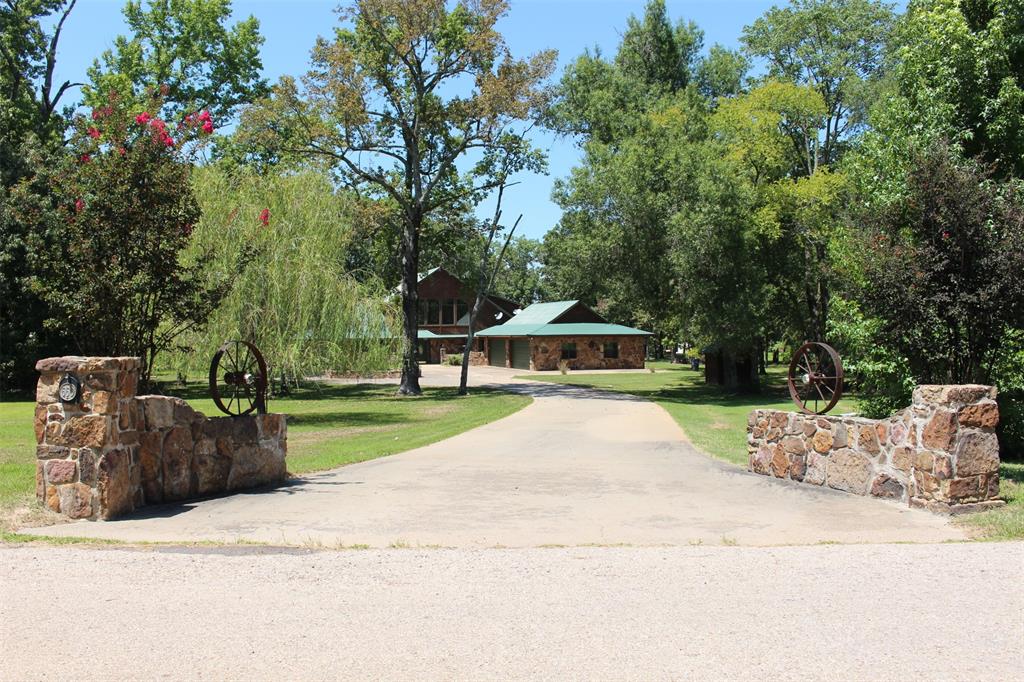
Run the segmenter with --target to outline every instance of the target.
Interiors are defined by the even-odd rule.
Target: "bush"
[[[460,353],[458,354],[448,354],[446,357],[446,364],[452,366],[462,366],[462,354]]]
[[[1000,455],[1003,460],[1024,460],[1024,391],[1017,390],[1000,392],[998,399],[1000,414],[1000,423],[997,429],[1000,447]]]
[[[836,297],[832,300],[829,321],[829,339],[841,355],[847,390],[856,392],[859,412],[864,416],[872,418],[883,418],[909,405],[916,382],[906,360],[885,344],[881,332],[882,320],[867,317],[855,302]]]

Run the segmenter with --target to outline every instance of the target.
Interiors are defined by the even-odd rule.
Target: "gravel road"
[[[124,549],[0,545],[0,679],[538,679],[918,679],[1011,680],[1024,676],[1024,543],[916,545],[828,545],[793,547],[690,546],[655,548],[607,547],[510,549],[277,550],[245,546]]]

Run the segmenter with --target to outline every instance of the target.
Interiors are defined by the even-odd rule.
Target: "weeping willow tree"
[[[196,170],[194,177],[195,191],[203,216],[193,230],[188,257],[207,260],[209,277],[231,288],[203,330],[193,334],[171,358],[170,369],[190,377],[203,376],[218,345],[229,338],[253,341],[262,350],[273,376],[294,380],[333,371],[365,374],[397,367],[400,356],[400,311],[380,281],[353,278],[345,263],[350,253],[357,210],[355,199],[335,189],[327,176],[311,171],[285,175],[230,174],[213,166]]]

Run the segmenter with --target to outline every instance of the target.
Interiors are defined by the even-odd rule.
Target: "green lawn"
[[[649,399],[662,406],[681,426],[695,446],[715,457],[743,467],[747,466],[746,433],[746,419],[750,411],[757,408],[769,408],[789,410],[794,408],[785,387],[785,366],[769,367],[765,389],[759,394],[732,393],[703,383],[703,372],[695,372],[681,365],[659,362],[647,364],[655,369],[655,373],[575,373],[544,376],[531,375],[523,378],[598,388],[628,393]],[[1024,538],[1024,463],[1004,462],[1001,467],[1001,493],[1008,505],[998,510],[961,517],[957,521],[972,528],[980,539],[1004,540]],[[831,413],[838,414],[856,411],[855,400],[844,397]]]
[[[271,401],[270,410],[288,414],[288,470],[297,474],[321,470],[392,454],[435,442],[516,412],[531,402],[530,397],[475,388],[470,396],[458,397],[454,388],[425,388],[423,396],[416,398],[396,398],[394,386],[361,384],[356,385],[311,387],[298,390],[290,398]],[[35,449],[32,402],[1,402],[0,407],[0,529],[25,522],[34,511]],[[207,397],[206,386],[176,392],[187,400],[194,408],[210,416],[221,414]]]

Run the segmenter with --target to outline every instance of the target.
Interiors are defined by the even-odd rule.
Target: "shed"
[[[650,332],[612,323],[578,300],[569,300],[529,305],[507,323],[487,328],[476,333],[477,337],[485,339],[485,354],[489,365],[537,371],[557,369],[563,359],[570,369],[642,369],[644,365],[647,338]]]

